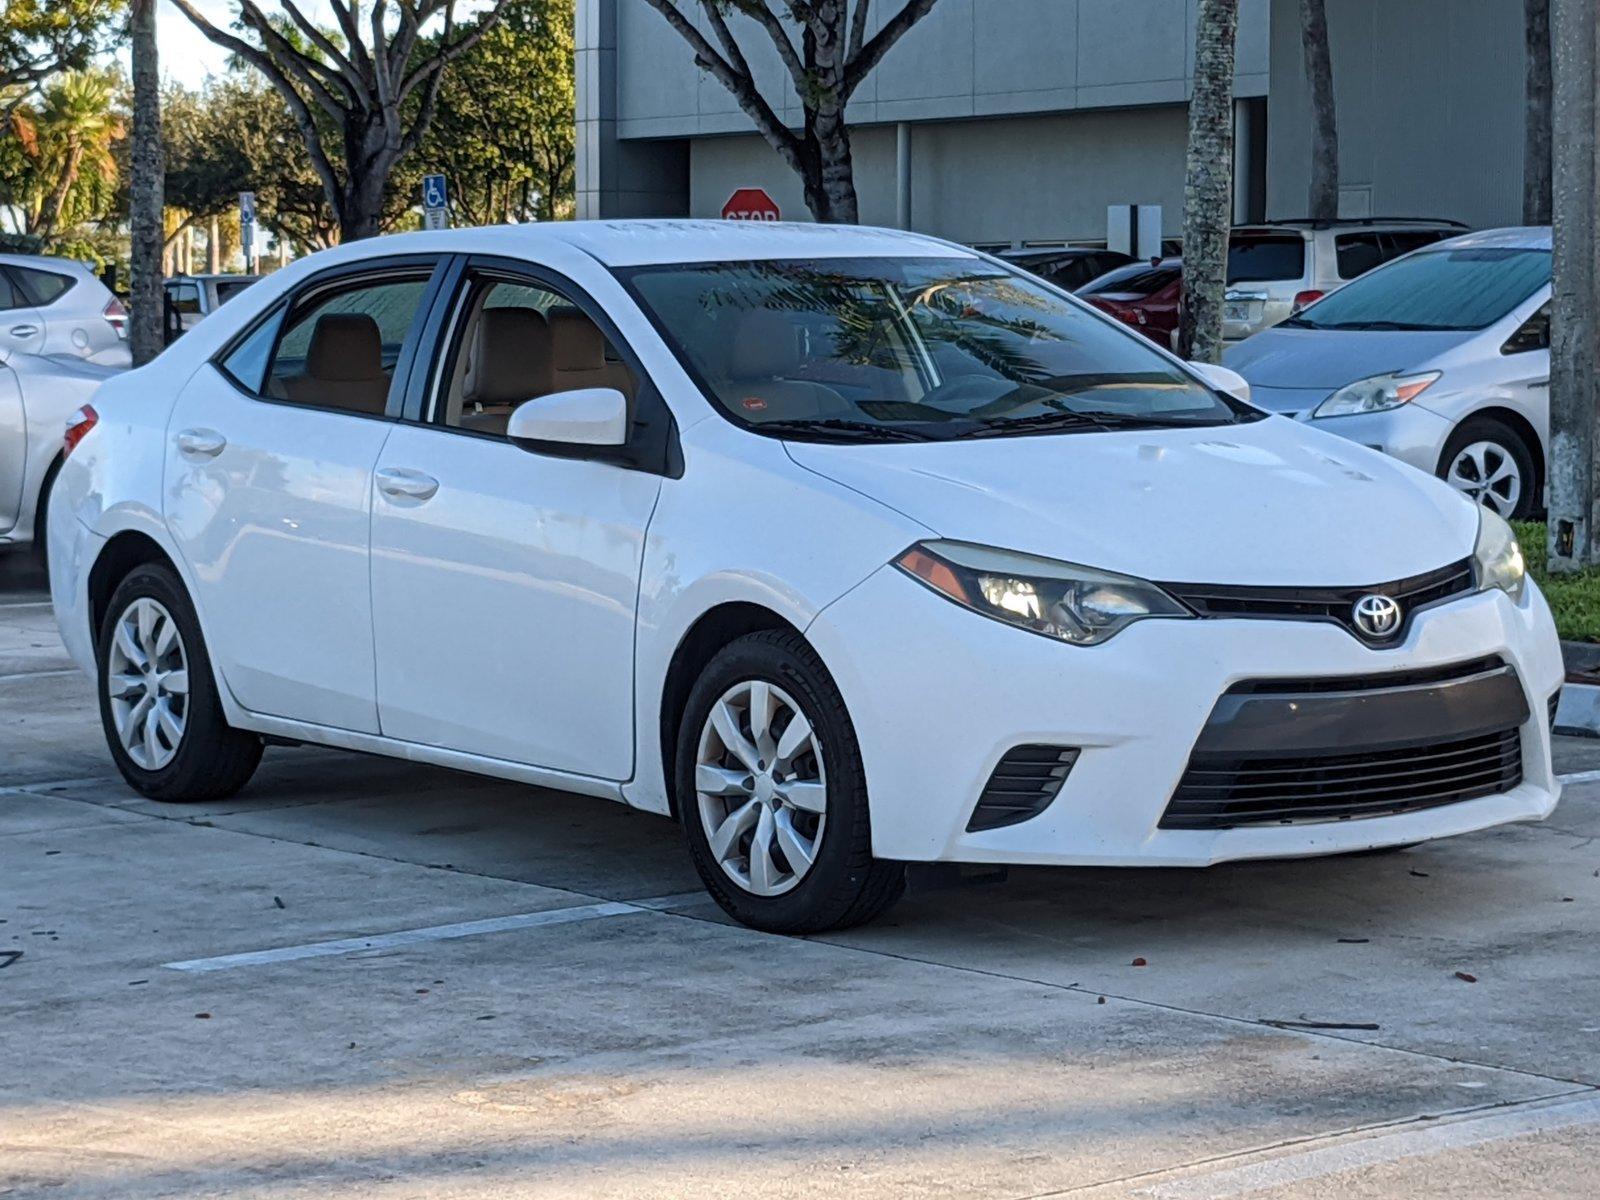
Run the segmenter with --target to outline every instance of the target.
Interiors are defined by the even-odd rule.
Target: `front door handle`
[[[39,331],[39,327],[35,325],[23,324],[21,325],[13,326],[9,331],[11,335],[21,338],[35,336]]]
[[[427,501],[439,490],[439,480],[420,472],[401,468],[384,468],[374,473],[378,489],[388,497]]]
[[[188,457],[212,458],[220,454],[227,444],[224,436],[215,430],[199,428],[181,431],[176,438],[176,443],[180,452]]]

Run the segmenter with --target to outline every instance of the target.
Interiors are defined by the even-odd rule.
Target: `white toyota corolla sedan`
[[[1236,375],[1182,362],[1043,282],[963,248],[902,232],[742,223],[622,222],[466,230],[383,238],[308,257],[252,288],[145,368],[110,381],[73,423],[50,511],[51,588],[65,643],[95,679],[115,763],[144,795],[171,801],[214,799],[244,786],[266,744],[309,741],[593,794],[680,819],[704,884],[733,917],[766,930],[815,931],[869,919],[895,901],[908,862],[1201,866],[1229,859],[1323,855],[1397,846],[1548,814],[1560,792],[1550,764],[1549,715],[1564,674],[1551,617],[1507,525],[1434,479],[1361,446],[1253,408]]]

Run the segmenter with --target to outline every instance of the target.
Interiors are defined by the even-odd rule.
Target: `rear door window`
[[[1384,236],[1374,232],[1340,234],[1336,239],[1337,271],[1341,279],[1352,280],[1397,255],[1386,247]]]
[[[1086,296],[1099,295],[1128,295],[1149,296],[1163,290],[1179,278],[1180,268],[1166,265],[1152,267],[1144,264],[1131,264],[1105,274],[1082,289],[1081,294]]]
[[[1227,284],[1301,280],[1305,273],[1305,239],[1297,235],[1253,235],[1235,238],[1230,242],[1227,275]]]

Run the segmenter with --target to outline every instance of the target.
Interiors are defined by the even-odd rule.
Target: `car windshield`
[[[1122,266],[1104,274],[1079,289],[1078,294],[1085,296],[1104,295],[1126,295],[1149,296],[1164,289],[1179,277],[1182,269],[1172,264],[1152,266],[1143,262]]]
[[[1294,327],[1355,330],[1465,331],[1483,329],[1507,315],[1551,281],[1552,261],[1549,250],[1505,248],[1428,249],[1374,269],[1285,323]]]
[[[1223,424],[1260,415],[1213,392],[1136,337],[1083,310],[1032,278],[982,260],[955,257],[795,260],[677,265],[632,269],[623,277],[708,396],[736,423],[769,434],[806,441],[920,441],[1143,427]]]

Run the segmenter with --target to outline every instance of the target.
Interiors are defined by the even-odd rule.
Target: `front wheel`
[[[1464,422],[1452,435],[1442,452],[1437,474],[1455,489],[1509,521],[1530,519],[1539,508],[1534,451],[1516,430],[1498,420],[1490,418],[1476,418]]]
[[[99,633],[98,656],[102,724],[115,765],[130,785],[145,796],[166,801],[194,802],[221,799],[241,789],[253,774],[263,750],[259,737],[227,726],[195,611],[175,573],[165,565],[147,564],[134,568],[115,589]]]
[[[842,699],[821,660],[799,634],[765,630],[736,640],[714,657],[691,691],[676,748],[676,793],[693,860],[705,886],[725,911],[743,924],[775,933],[813,933],[865,923],[888,909],[904,891],[904,867],[873,858],[865,781],[854,730]]]

